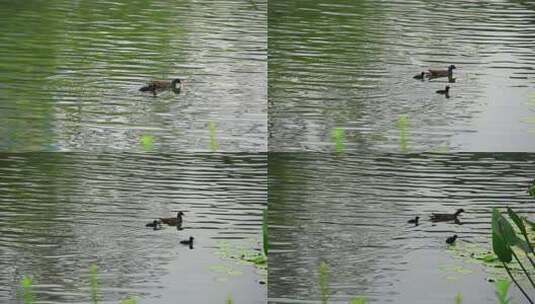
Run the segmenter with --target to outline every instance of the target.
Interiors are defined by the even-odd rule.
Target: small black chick
[[[454,244],[458,236],[457,235],[453,235],[453,236],[447,238],[446,241],[447,244],[452,245]]]
[[[415,224],[415,226],[418,226],[419,222],[419,218],[421,217],[417,216],[415,218],[408,221],[408,223],[413,224]]]

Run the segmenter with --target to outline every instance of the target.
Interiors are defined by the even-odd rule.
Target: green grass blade
[[[329,296],[329,272],[328,265],[324,262],[322,261],[319,266],[319,272],[318,277],[320,293],[321,300],[322,304],[326,304],[328,302]]]
[[[208,125],[210,140],[210,148],[212,152],[216,152],[219,148],[216,137],[216,127],[215,123],[210,121],[209,123],[208,121]]]
[[[268,231],[267,214],[267,210],[264,210],[263,213],[262,234],[263,232],[263,251],[266,256],[268,256],[269,246]]]
[[[32,279],[26,276],[24,276],[21,281],[20,284],[22,288],[22,292],[23,302],[25,304],[32,304],[35,300],[32,289],[33,284]]]
[[[98,304],[99,302],[99,290],[98,273],[98,269],[96,265],[95,264],[91,264],[90,269],[90,285],[91,299],[93,304]]]

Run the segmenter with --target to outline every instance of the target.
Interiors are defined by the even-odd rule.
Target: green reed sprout
[[[462,302],[462,297],[461,293],[457,293],[454,299],[455,303],[456,304],[461,304]]]
[[[502,280],[497,280],[495,284],[496,292],[499,304],[509,304],[511,299],[508,295],[508,291],[511,283],[511,281],[500,279]]]
[[[263,235],[263,251],[266,257],[267,256],[268,256],[269,245],[268,234],[267,212],[267,210],[264,210],[263,213],[262,231]]]
[[[324,262],[322,261],[319,266],[318,273],[318,282],[320,293],[321,300],[322,304],[326,304],[328,302],[329,296],[329,272],[328,265]]]
[[[92,303],[94,304],[98,304],[100,296],[99,295],[99,290],[98,273],[98,269],[96,265],[95,264],[91,264],[90,269],[90,288]]]
[[[32,279],[26,276],[24,276],[21,281],[20,284],[22,288],[22,292],[23,302],[25,304],[31,304],[35,301],[32,289],[33,283],[32,284]]]
[[[154,148],[154,137],[150,135],[142,135],[140,139],[140,143],[144,151],[152,151]]]
[[[400,116],[397,123],[397,128],[399,129],[400,139],[399,138],[400,150],[402,152],[407,152],[408,150],[408,136],[409,120],[407,116],[408,115],[400,115]]]
[[[331,134],[331,138],[335,145],[335,149],[336,153],[340,153],[344,152],[345,148],[345,134],[343,129],[338,127],[332,130]]]
[[[216,127],[215,123],[211,122],[208,122],[208,126],[210,139],[210,148],[212,152],[216,152],[219,148],[219,146],[216,139]]]

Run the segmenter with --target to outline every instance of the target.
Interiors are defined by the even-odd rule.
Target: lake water
[[[90,303],[89,270],[91,263],[98,267],[99,285],[102,303],[118,303],[127,296],[136,296],[140,303],[224,303],[229,296],[237,303],[265,303],[267,295],[266,270],[242,261],[236,254],[256,255],[261,247],[262,212],[266,207],[266,155],[228,154],[192,154],[186,155],[160,154],[142,155],[138,154],[29,153],[25,154],[0,154],[0,303],[22,303],[19,282],[24,275],[32,278],[36,303]],[[185,211],[183,231],[170,226],[157,231],[145,227],[146,223],[158,217],[173,217],[179,209]],[[178,243],[190,236],[195,237],[193,250]]]
[[[267,118],[266,51],[267,45],[267,1],[96,1],[88,2],[55,0],[43,2],[5,1],[0,2],[0,48],[2,52],[0,59],[0,151],[176,151],[212,151],[211,140],[215,136],[218,151],[266,151]],[[151,79],[171,79],[184,78],[184,87],[180,94],[165,92],[155,98],[137,91]]]
[[[336,127],[344,131],[347,150],[397,151],[535,151],[533,136],[535,129],[535,6],[533,2],[508,0],[476,2],[456,0],[446,2],[433,0],[357,1],[334,0],[330,1],[269,1],[269,125],[270,151],[333,151],[332,132]],[[434,92],[448,85],[447,77],[422,82],[412,78],[415,74],[430,68],[445,68],[451,64],[456,66],[449,100]]]
[[[313,153],[305,154],[283,153],[270,155],[269,166],[269,217],[271,248],[269,256],[269,303],[320,303],[319,280],[319,265],[323,260],[329,267],[330,303],[348,303],[350,299],[359,296],[366,297],[370,303],[386,303],[451,304],[459,291],[462,295],[464,303],[495,303],[494,284],[487,280],[503,277],[504,271],[490,269],[469,256],[474,253],[478,256],[490,248],[491,208],[508,206],[532,219],[535,215],[534,199],[525,193],[535,174],[535,155],[515,154],[366,154],[338,156]],[[461,226],[451,223],[430,223],[429,216],[433,213],[452,213],[462,207],[466,212],[460,215]],[[444,240],[456,233],[459,237],[455,246],[448,248]],[[417,215],[421,217],[419,227],[406,222]],[[515,287],[511,287],[512,296],[521,303],[521,297]]]

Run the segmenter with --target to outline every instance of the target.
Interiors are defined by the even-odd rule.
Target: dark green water
[[[266,155],[228,154],[160,154],[156,155],[120,154],[29,153],[25,154],[0,154],[0,303],[22,303],[18,289],[21,278],[25,275],[33,278],[36,303],[90,303],[89,266],[93,263],[98,265],[102,303],[117,303],[127,296],[136,296],[140,303],[223,303],[230,296],[238,303],[266,303],[267,286],[259,283],[266,280],[267,273],[251,264],[229,258],[225,252],[258,253],[261,247],[261,232],[262,212],[266,205]],[[183,230],[178,231],[173,226],[157,231],[144,226],[154,218],[174,216],[177,209],[185,212]],[[193,251],[178,242],[190,236],[195,237]]]
[[[265,1],[84,1],[8,1],[0,1],[0,50],[0,151],[140,151],[211,150],[209,122],[216,126],[216,138],[220,151],[266,151],[266,55],[267,25]],[[148,94],[143,94],[137,90],[151,79],[172,79],[178,77],[186,80],[180,96],[167,91],[156,98]],[[141,138],[151,138],[149,147],[140,144]]]
[[[404,1],[344,1],[296,1],[269,1],[269,130],[270,150],[282,152],[293,151],[334,151],[331,135],[334,128],[341,128],[345,134],[346,146],[348,150],[397,151],[535,151],[534,131],[535,77],[535,7],[531,1]],[[458,68],[453,72],[457,82],[451,84],[451,99],[434,93],[449,83],[443,78],[424,82],[413,79],[413,75],[430,68],[445,68],[454,63]],[[400,128],[400,119],[406,119],[406,125]]]
[[[482,304],[495,302],[494,285],[486,280],[507,276],[504,272],[482,266],[477,260],[469,258],[473,246],[482,252],[490,248],[490,221],[492,207],[506,205],[531,218],[535,217],[534,200],[527,195],[526,190],[535,175],[535,156],[522,154],[420,154],[416,155],[363,153],[356,155],[335,156],[315,153],[286,153],[269,155],[269,216],[271,247],[269,258],[269,303],[320,303],[318,268],[321,260],[329,265],[330,303],[348,303],[353,297],[364,296],[372,303],[452,304],[456,293],[461,292],[464,303]],[[430,223],[430,213],[451,213],[462,207],[466,212],[460,216],[461,226],[450,223]],[[454,250],[447,248],[445,240],[454,234],[460,235]],[[417,215],[421,217],[418,228],[406,222]],[[511,287],[513,298],[519,301],[522,297],[516,288]]]

